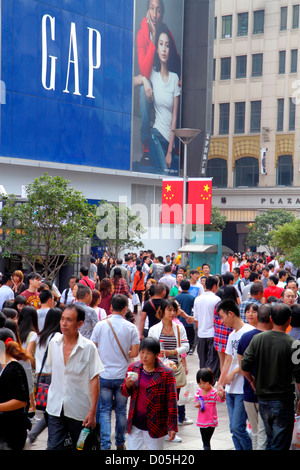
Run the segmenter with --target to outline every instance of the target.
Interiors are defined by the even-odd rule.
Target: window
[[[222,38],[231,38],[232,36],[232,15],[222,16]]]
[[[239,102],[235,103],[235,127],[234,132],[237,134],[241,134],[245,132],[245,102]]]
[[[228,103],[221,103],[219,109],[219,134],[224,135],[229,133],[229,118],[230,104]]]
[[[295,104],[293,98],[290,98],[289,101],[289,129],[290,131],[295,130]]]
[[[262,76],[263,62],[263,54],[261,53],[257,54],[253,54],[252,57],[252,77]]]
[[[213,59],[213,69],[212,73],[213,77],[212,76],[213,81],[215,81],[215,77],[216,65],[216,59]]]
[[[235,187],[243,186],[254,187],[258,186],[259,176],[259,168],[258,159],[251,157],[244,157],[237,160],[235,164],[234,183]]]
[[[212,158],[214,159],[209,159],[207,163],[207,176],[211,177],[213,178],[212,183],[213,187],[215,187],[222,188],[227,187],[227,176],[228,172],[227,167],[227,161],[221,158]]]
[[[297,5],[293,5],[293,9],[292,24],[292,29],[298,29],[299,27],[299,4]]]
[[[282,98],[277,100],[277,131],[283,131],[284,113],[284,99]]]
[[[287,6],[283,6],[285,7],[281,7],[281,13],[280,26],[280,30],[282,31],[287,29]]]
[[[237,56],[236,59],[236,78],[244,78],[246,77],[247,61],[247,56],[245,55],[241,56]]]
[[[264,10],[254,11],[253,33],[254,34],[260,34],[264,32]]]
[[[293,182],[293,159],[291,155],[283,155],[278,157],[277,172],[277,185],[282,186],[292,186]]]
[[[244,13],[239,13],[238,16],[237,32],[237,36],[246,36],[248,33],[248,12]]]
[[[211,135],[215,134],[214,133],[214,111],[215,107],[213,103],[212,105],[212,109],[211,122]]]
[[[226,80],[231,78],[231,57],[227,57],[225,58],[221,58],[221,64],[220,79],[222,80]]]
[[[261,101],[252,101],[251,104],[251,109],[250,128],[250,132],[253,133],[258,133],[260,132],[261,120]]]
[[[291,64],[290,73],[297,73],[297,65],[298,49],[294,49],[292,50],[291,51]]]
[[[218,38],[217,37],[217,17],[214,17],[214,39]]]
[[[279,51],[279,74],[285,74],[285,67],[286,55],[286,51]]]

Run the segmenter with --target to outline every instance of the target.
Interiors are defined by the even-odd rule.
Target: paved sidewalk
[[[182,443],[165,442],[164,450],[167,450],[179,452],[202,450],[202,443],[199,429],[195,424],[197,414],[197,410],[191,403],[186,406],[186,416],[194,420],[194,424],[183,426],[179,426],[179,430],[178,434],[182,439]],[[211,443],[212,450],[234,450],[233,444],[229,430],[229,423],[226,403],[217,403],[219,425],[216,429],[212,438]],[[197,386],[195,378],[198,367],[198,357],[196,352],[192,355],[188,355],[187,360],[189,371],[188,378],[193,382],[195,387]],[[43,432],[32,445],[26,445],[25,450],[45,450],[47,443],[47,429],[43,431]],[[112,432],[112,450],[114,450],[114,437]]]

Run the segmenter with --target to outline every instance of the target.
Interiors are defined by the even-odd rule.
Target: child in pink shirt
[[[199,386],[195,395],[194,405],[198,410],[198,414],[196,424],[200,429],[201,436],[204,450],[211,450],[210,441],[214,432],[215,428],[218,424],[217,409],[216,402],[225,402],[225,397],[221,399],[214,388],[213,389],[214,379],[213,372],[207,368],[202,368],[197,372],[196,379]]]

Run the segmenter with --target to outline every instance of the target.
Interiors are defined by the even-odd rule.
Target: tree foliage
[[[108,252],[109,256],[118,257],[123,250],[132,249],[141,249],[144,245],[141,239],[141,235],[146,232],[138,215],[132,213],[130,209],[125,205],[112,203],[103,200],[99,202],[96,213],[98,222],[96,229],[96,234],[101,244]]]
[[[300,219],[294,219],[291,223],[286,223],[277,229],[272,231],[270,235],[272,239],[272,243],[276,245],[283,254],[283,259],[286,261],[291,261],[294,266],[300,266]]]
[[[261,245],[267,247],[270,253],[276,251],[276,243],[274,246],[274,241],[272,235],[272,231],[275,230],[286,223],[290,223],[294,221],[295,217],[293,213],[290,212],[285,209],[271,209],[261,214],[256,216],[254,223],[249,224],[249,231],[248,235],[247,240],[249,244],[257,247]]]
[[[0,213],[2,221],[3,236],[0,245],[3,250],[2,257],[9,257],[13,254],[21,255],[35,271],[38,264],[42,266],[42,276],[53,280],[63,265],[73,262],[80,249],[85,245],[87,238],[92,237],[96,225],[95,208],[89,204],[81,192],[72,188],[69,181],[59,176],[51,177],[47,173],[37,178],[26,187],[27,196],[26,200],[21,200],[12,195],[2,197],[3,207]]]
[[[211,211],[211,224],[209,225],[204,225],[204,231],[212,231],[214,232],[223,231],[226,225],[226,216],[222,216],[220,209],[216,206],[212,206]]]

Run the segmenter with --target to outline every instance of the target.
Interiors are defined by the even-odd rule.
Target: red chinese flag
[[[199,225],[206,224],[211,224],[211,214],[212,192],[212,179],[190,179],[188,183],[188,197],[187,220],[187,224],[195,224]]]
[[[161,223],[172,224],[182,224],[183,220],[183,179],[177,179],[175,180],[163,180],[162,191],[161,217]]]

